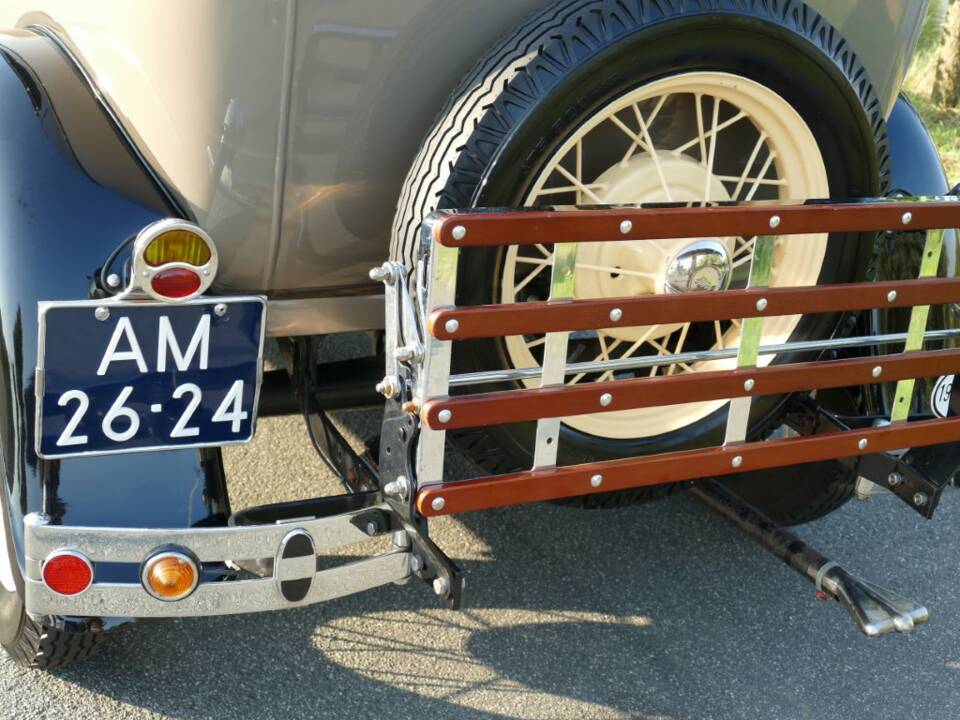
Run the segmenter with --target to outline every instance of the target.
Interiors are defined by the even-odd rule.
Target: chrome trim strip
[[[566,375],[590,372],[626,370],[692,362],[734,358],[738,356],[738,348],[713,351],[692,352],[652,357],[630,358],[622,360],[587,362],[567,365]],[[860,336],[849,338],[789,343],[761,346],[758,355],[769,355],[784,352],[800,352],[846,348],[883,346],[906,342],[908,336],[906,332],[874,336]],[[450,387],[459,387],[536,378],[540,376],[541,368],[533,368],[475,372],[450,376]],[[924,342],[933,342],[960,338],[960,328],[926,332]]]
[[[292,112],[293,79],[295,71],[295,56],[297,29],[298,5],[299,0],[286,0],[286,22],[284,30],[284,47],[279,104],[279,115],[277,124],[276,155],[274,167],[274,190],[272,200],[272,215],[270,225],[269,247],[263,275],[262,288],[272,288],[278,261],[283,222],[286,182],[287,160]]]
[[[82,594],[74,597],[59,596],[35,579],[24,579],[26,611],[35,616],[49,615],[72,616],[118,616],[150,618],[223,615],[274,610],[304,606],[345,596],[406,579],[410,576],[409,552],[395,551],[352,562],[316,573],[309,592],[301,601],[291,602],[283,598],[273,578],[200,583],[194,592],[184,599],[172,602],[159,600],[149,595],[139,583],[95,583]]]
[[[288,337],[383,329],[385,324],[385,312],[384,295],[376,295],[312,298],[268,301],[267,335],[271,337]]]
[[[264,296],[198,297],[176,305],[178,306],[199,305],[215,305],[221,302],[259,302],[262,309],[256,388],[254,394],[249,437],[230,441],[162,446],[157,446],[59,454],[55,456],[43,456],[40,451],[41,438],[42,400],[44,392],[44,363],[45,315],[48,308],[68,306],[79,307],[120,307],[143,306],[163,308],[173,307],[171,303],[141,302],[131,295],[130,299],[110,298],[98,300],[56,301],[42,301],[38,303],[38,338],[37,367],[35,371],[35,451],[39,457],[51,458],[110,455],[121,453],[137,453],[203,447],[218,447],[248,443],[256,434],[257,413],[262,386],[267,304]]]

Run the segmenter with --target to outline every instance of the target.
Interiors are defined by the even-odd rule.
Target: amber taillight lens
[[[181,262],[199,267],[208,263],[211,258],[211,250],[203,238],[196,234],[187,230],[175,229],[163,233],[154,238],[144,250],[143,255],[144,261],[153,268],[172,262]]]
[[[178,552],[163,552],[152,557],[145,563],[142,573],[142,581],[145,588],[150,594],[159,599],[167,601],[179,600],[189,595],[197,585],[199,578],[199,569],[195,561],[186,555]]]

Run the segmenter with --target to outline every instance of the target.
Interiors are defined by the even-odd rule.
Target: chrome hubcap
[[[732,263],[726,246],[717,240],[706,239],[692,243],[675,256],[667,265],[665,287],[668,292],[675,293],[714,291],[725,290],[729,285],[732,272]]]

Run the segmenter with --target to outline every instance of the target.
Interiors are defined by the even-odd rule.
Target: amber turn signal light
[[[61,550],[50,554],[43,563],[41,574],[44,582],[50,589],[59,594],[68,596],[77,595],[89,587],[93,579],[93,567],[89,560],[80,552],[69,550]]]
[[[183,553],[167,551],[156,554],[149,558],[144,565],[141,577],[144,588],[155,598],[166,601],[175,601],[187,597],[197,586],[199,579],[199,569],[195,560]]]
[[[207,243],[198,233],[185,229],[177,229],[164,232],[153,239],[146,247],[143,252],[144,261],[153,268],[172,262],[186,263],[198,267],[206,265],[211,257],[211,250]]]

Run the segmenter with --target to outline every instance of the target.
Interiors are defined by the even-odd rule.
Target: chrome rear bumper
[[[115,616],[145,618],[221,615],[298,607],[336,598],[406,579],[411,575],[411,552],[404,548],[315,572],[307,595],[293,603],[281,594],[278,577],[201,581],[194,592],[180,601],[162,601],[149,594],[139,582],[98,582],[95,573],[93,582],[85,591],[73,596],[59,595],[42,581],[41,566],[50,553],[67,548],[80,552],[95,565],[99,562],[141,564],[160,548],[175,545],[188,551],[203,563],[275,559],[284,539],[294,530],[308,533],[317,552],[362,542],[385,531],[383,524],[370,519],[382,517],[385,507],[375,506],[330,517],[255,526],[187,529],[152,529],[51,526],[44,517],[33,513],[25,518],[25,602],[27,612],[34,616]]]

